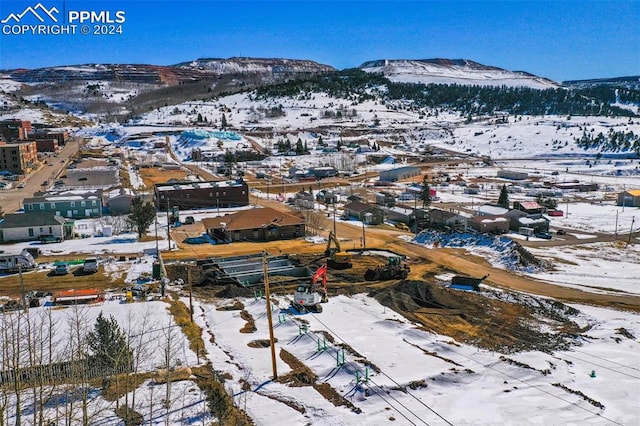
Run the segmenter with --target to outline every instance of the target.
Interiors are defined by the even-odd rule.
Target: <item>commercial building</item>
[[[618,194],[617,199],[617,205],[619,206],[636,207],[640,207],[640,189],[636,189],[634,190],[630,190],[624,191]]]
[[[380,181],[389,182],[394,182],[414,177],[420,175],[421,171],[420,167],[414,166],[405,166],[407,167],[402,167],[379,172]]]
[[[200,208],[214,208],[218,207],[223,208],[245,206],[249,205],[249,192],[247,184],[242,180],[235,181],[218,181],[197,182],[174,184],[165,184],[155,185],[155,201],[157,209],[161,211],[166,211],[168,206],[172,208],[176,205],[180,210]]]
[[[4,143],[0,142],[0,170],[5,170],[17,174],[25,174],[34,170],[38,167],[37,148],[36,143],[34,142]]]

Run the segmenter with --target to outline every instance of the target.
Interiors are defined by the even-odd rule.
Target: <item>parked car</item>
[[[185,219],[184,224],[194,224],[195,222],[195,221],[193,216],[187,216]]]
[[[70,270],[69,267],[68,263],[60,263],[55,267],[54,272],[55,275],[64,275],[68,274]]]
[[[86,258],[84,261],[83,268],[83,272],[88,273],[94,273],[98,271],[98,262],[96,258]]]
[[[410,231],[410,229],[405,223],[401,222],[397,222],[395,225],[396,228],[403,231]]]
[[[560,229],[556,231],[557,235],[565,235],[566,233],[566,231],[562,229]]]
[[[44,234],[39,236],[39,240],[41,244],[56,243],[58,243],[62,241],[61,237],[49,234]]]
[[[552,239],[552,234],[549,232],[545,231],[541,231],[534,234],[535,237],[543,239]]]
[[[26,186],[26,182],[20,182],[17,186],[17,188],[24,188]]]

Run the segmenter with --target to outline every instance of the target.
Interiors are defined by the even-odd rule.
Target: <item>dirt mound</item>
[[[566,348],[572,344],[579,344],[575,336],[583,330],[571,320],[576,311],[556,301],[550,301],[532,296],[485,291],[480,293],[454,290],[420,281],[403,281],[391,287],[372,291],[370,295],[380,302],[406,317],[421,324],[426,328],[437,333],[450,336],[457,340],[481,347],[506,353],[530,350],[539,350],[547,352]]]

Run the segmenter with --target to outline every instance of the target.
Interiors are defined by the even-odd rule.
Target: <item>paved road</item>
[[[34,193],[43,189],[42,183],[48,180],[50,185],[60,171],[66,168],[67,160],[78,150],[78,143],[71,139],[56,156],[46,159],[48,164],[44,164],[36,171],[27,176],[25,180],[26,186],[23,188],[16,188],[0,191],[0,205],[5,213],[11,213],[21,208],[23,199],[33,196]],[[15,182],[16,186],[19,183]]]

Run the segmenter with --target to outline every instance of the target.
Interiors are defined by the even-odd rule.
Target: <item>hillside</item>
[[[378,60],[363,63],[359,68],[370,73],[379,73],[387,77],[390,81],[403,83],[440,84],[450,84],[507,87],[525,87],[535,89],[547,89],[560,87],[559,83],[521,71],[508,71],[497,67],[484,65],[470,60],[462,59],[455,60],[447,59],[426,59],[424,60]]]

